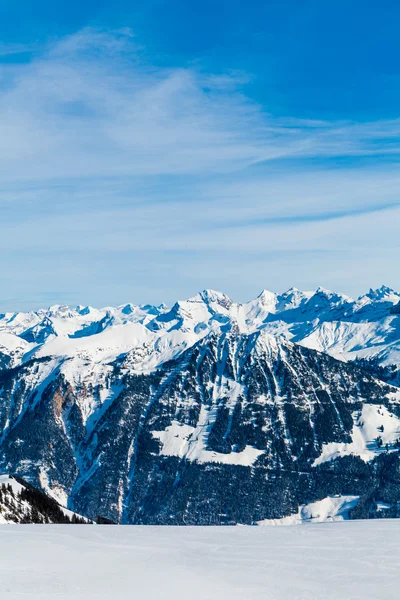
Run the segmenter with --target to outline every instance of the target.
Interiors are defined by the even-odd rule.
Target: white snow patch
[[[258,525],[266,526],[287,525],[296,525],[308,523],[319,523],[335,521],[342,521],[348,519],[349,510],[355,507],[359,499],[359,496],[337,496],[329,497],[329,496],[321,500],[305,505],[300,506],[297,513],[278,519],[267,519],[257,522]]]
[[[94,356],[97,360],[113,360],[117,355],[127,352],[133,348],[144,345],[154,339],[154,335],[146,327],[139,323],[127,323],[120,325],[115,325],[97,334],[78,338],[72,338],[65,336],[57,337],[46,343],[36,354],[37,357],[53,355],[65,357],[73,357],[77,356],[91,360]]]
[[[391,505],[382,501],[377,500],[376,505],[377,511],[382,511],[387,510],[391,508]]]
[[[366,462],[371,461],[378,453],[395,450],[394,444],[400,437],[400,419],[393,414],[384,406],[369,404],[364,404],[360,413],[353,413],[354,426],[351,435],[352,439],[351,443],[331,442],[323,445],[322,454],[314,461],[313,466],[316,466],[330,460],[343,456],[353,455],[358,456]],[[378,446],[377,439],[380,437],[382,441],[382,445]]]
[[[15,479],[6,474],[2,474],[1,476],[0,474],[0,486],[5,485],[11,485],[12,488],[14,493],[17,494],[23,489],[23,486]]]
[[[204,449],[206,445],[205,439],[207,432],[202,424],[195,428],[175,421],[163,431],[153,431],[152,434],[155,438],[159,439],[162,445],[161,454],[168,456],[174,456],[201,463],[213,462],[233,465],[248,466],[252,466],[256,460],[264,452],[251,446],[247,446],[240,452],[232,452],[228,454],[220,453]],[[200,414],[199,423],[203,421]]]
[[[48,496],[52,498],[64,508],[67,504],[68,500],[68,496],[66,493],[64,488],[59,485],[54,484],[50,487],[48,478],[46,470],[40,467],[39,476],[40,485],[44,491]]]

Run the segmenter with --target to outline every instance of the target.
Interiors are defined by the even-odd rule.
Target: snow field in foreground
[[[201,600],[353,600],[360,599],[398,600],[400,584],[398,551],[400,540],[400,520],[376,520],[333,523],[290,528],[250,527],[149,527],[127,526],[31,526],[19,525],[0,528],[0,594],[2,599],[11,600],[27,598],[31,600],[131,600]]]

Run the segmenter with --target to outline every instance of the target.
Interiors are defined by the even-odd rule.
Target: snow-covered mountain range
[[[188,300],[175,302],[174,307],[128,304],[113,308],[96,309],[88,306],[71,307],[58,305],[46,309],[24,313],[0,313],[0,350],[4,366],[15,366],[33,357],[56,356],[74,357],[80,355],[100,360],[115,358],[121,353],[135,351],[135,370],[149,371],[165,361],[174,357],[210,333],[217,331],[234,331],[248,335],[262,329],[275,336],[282,336],[295,343],[324,352],[343,360],[366,357],[372,357],[384,365],[400,363],[400,293],[384,286],[355,299],[320,288],[312,292],[303,292],[293,288],[280,295],[265,290],[255,299],[246,303],[236,303],[223,293],[207,289]]]
[[[121,522],[189,523],[254,522],[285,517],[298,511],[299,507],[335,494],[360,497],[357,515],[369,515],[379,480],[379,502],[387,501],[392,516],[397,516],[397,496],[377,475],[385,468],[396,469],[400,434],[400,294],[384,286],[355,299],[319,288],[312,293],[291,289],[280,295],[265,291],[249,303],[235,303],[223,293],[207,290],[173,306],[127,305],[111,308],[54,306],[47,310],[0,314],[0,470],[16,473],[38,486],[69,508],[94,519],[99,514]]]

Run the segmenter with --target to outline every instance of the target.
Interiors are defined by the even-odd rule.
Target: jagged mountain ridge
[[[265,291],[248,304],[233,303],[226,295],[209,290],[170,308],[126,305],[113,309],[54,307],[46,311],[0,315],[0,469],[16,473],[42,488],[62,504],[94,519],[99,513],[119,522],[182,523],[252,522],[283,517],[301,506],[334,494],[360,496],[359,515],[366,516],[367,496],[377,492],[393,501],[393,516],[400,498],[377,474],[391,460],[391,473],[396,470],[399,439],[399,390],[349,360],[375,355],[378,365],[396,364],[399,328],[397,307],[400,295],[387,288],[371,291],[356,301],[320,288],[312,293],[292,289],[280,296]],[[246,503],[237,502],[244,492]]]
[[[104,354],[104,345],[109,351],[107,357],[115,357],[124,352],[137,350],[138,359],[143,356],[143,369],[150,370],[188,348],[211,331],[225,331],[232,330],[248,334],[263,329],[301,344],[330,354],[341,359],[374,357],[380,365],[400,364],[400,294],[382,285],[378,290],[372,290],[355,300],[319,287],[315,292],[302,292],[293,288],[280,295],[265,290],[254,300],[243,304],[235,303],[223,293],[207,290],[187,300],[178,302],[172,307],[128,304],[115,308],[96,309],[89,307],[54,306],[49,309],[22,313],[3,313],[0,317],[0,365],[15,366],[34,356],[75,355],[80,354],[102,359]]]

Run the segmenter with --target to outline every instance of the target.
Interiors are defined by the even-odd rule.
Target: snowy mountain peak
[[[277,296],[275,293],[265,289],[260,292],[256,299],[257,300],[265,307],[271,309],[269,310],[274,310],[276,305],[277,300]]]
[[[130,303],[127,304],[122,306],[121,308],[121,312],[126,315],[129,315],[133,313],[136,307],[136,306]]]
[[[69,318],[73,317],[77,314],[77,310],[67,305],[54,305],[49,307],[47,311],[47,317]]]
[[[315,293],[318,294],[329,296],[333,294],[332,293],[331,290],[327,290],[329,289],[322,287],[324,286],[320,286],[316,288]]]
[[[368,298],[371,300],[380,300],[389,298],[393,296],[399,297],[400,299],[400,294],[391,288],[387,286],[383,285],[379,288],[375,289],[370,288],[369,292],[364,296]]]
[[[211,289],[206,289],[199,293],[199,297],[207,304],[217,304],[227,309],[233,304],[232,300],[225,294]]]
[[[280,312],[297,308],[303,304],[307,301],[313,296],[315,292],[308,291],[304,292],[293,287],[277,297],[277,312]]]
[[[329,299],[332,302],[338,303],[339,302],[353,302],[353,299],[350,297],[340,293],[334,292],[325,288],[320,286],[316,289],[315,294],[315,295]]]
[[[213,331],[233,331],[250,335],[262,329],[275,336],[282,336],[296,343],[320,350],[346,360],[371,356],[381,364],[400,364],[400,330],[398,323],[400,294],[383,285],[354,301],[347,296],[320,287],[313,291],[303,291],[292,287],[279,296],[265,288],[254,300],[243,303],[235,303],[224,293],[207,288],[190,299],[176,302],[173,307],[127,304],[99,309],[88,306],[69,307],[65,305],[54,305],[48,309],[22,313],[3,313],[0,317],[0,359],[10,366],[16,366],[36,356],[85,356],[96,362],[106,356],[115,358],[125,352],[135,351],[135,364],[138,368],[141,343],[146,345],[141,351],[145,360],[154,367],[162,360],[169,360]],[[149,363],[149,356],[155,358]]]
[[[86,315],[90,314],[93,309],[89,306],[78,305],[76,309],[77,313],[83,316]]]

